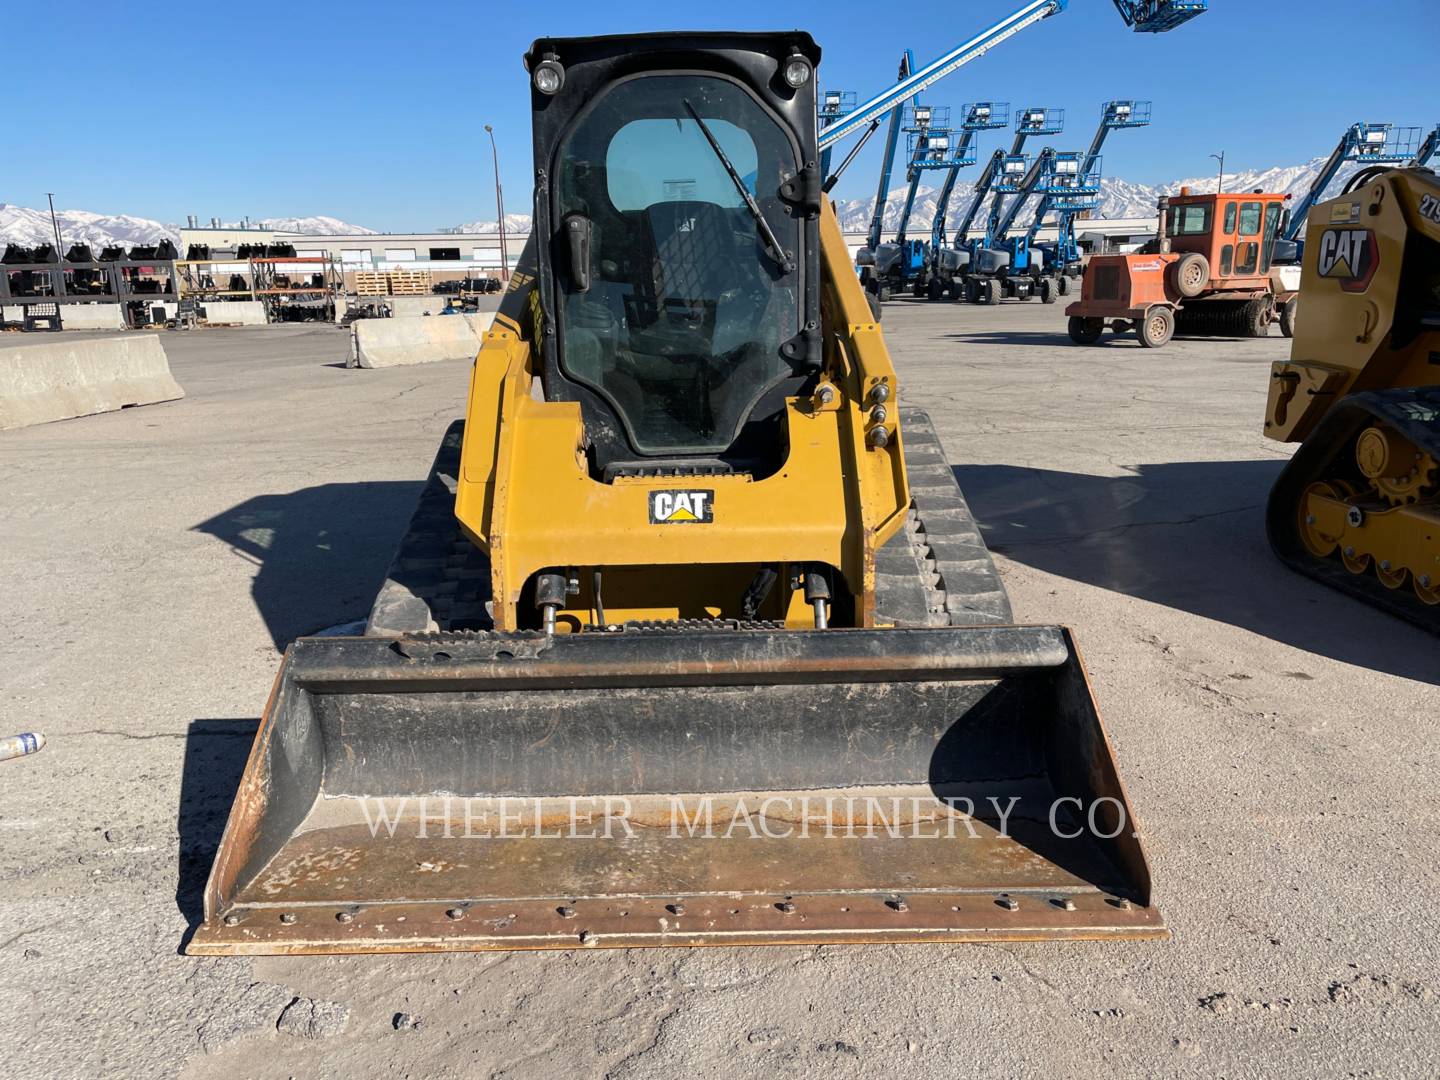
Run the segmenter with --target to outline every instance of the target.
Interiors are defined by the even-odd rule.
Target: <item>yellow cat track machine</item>
[[[1298,323],[1290,360],[1273,365],[1265,424],[1267,437],[1301,444],[1273,487],[1268,506],[1268,529],[1273,549],[1289,566],[1436,632],[1440,632],[1440,177],[1426,168],[1372,168],[1356,174],[1340,197],[1312,208],[1307,219]]]
[[[1063,627],[1014,625],[1008,600],[927,416],[908,407],[817,172],[814,41],[792,33],[714,33],[538,40],[527,56],[534,115],[535,231],[475,364],[465,420],[450,429],[363,637],[299,639],[286,654],[219,849],[189,953],[298,953],[842,942],[1164,937],[1138,832],[1074,642]]]

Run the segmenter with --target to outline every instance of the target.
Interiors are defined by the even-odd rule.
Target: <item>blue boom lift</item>
[[[902,123],[905,95],[898,96],[889,112],[889,119],[879,178],[865,245],[857,254],[856,261],[861,281],[872,292],[876,291],[874,266],[877,250],[880,246],[888,194]],[[897,87],[905,84],[914,69],[914,59],[912,50],[907,49],[900,63]],[[875,120],[870,130],[874,131]],[[822,155],[828,151],[822,148]]]
[[[1303,241],[1298,235],[1312,206],[1321,199],[1326,189],[1346,162],[1358,162],[1368,165],[1403,164],[1416,155],[1420,129],[1413,127],[1399,128],[1387,123],[1371,123],[1357,122],[1346,130],[1303,197],[1287,214],[1274,249],[1273,263],[1298,263],[1303,255]]]
[[[987,230],[991,241],[974,250],[965,297],[973,302],[995,304],[1002,296],[1026,300],[1038,295],[1044,303],[1053,303],[1058,293],[1057,281],[1046,270],[1043,255],[1030,247],[1027,234],[1011,234],[1011,230],[1031,195],[1052,199],[1054,206],[1083,206],[1098,197],[1100,177],[1099,157],[1087,161],[1088,155],[1045,147],[1015,189],[1015,195],[1001,216]]]
[[[823,126],[817,142],[826,163],[831,146],[862,132],[861,144],[876,131],[887,112],[890,116],[890,131],[883,159],[874,212],[865,250],[856,256],[863,278],[872,268],[883,222],[884,206],[898,133],[897,111],[904,102],[1022,30],[1066,9],[1069,0],[1030,0],[1009,15],[919,69],[907,63],[900,81]],[[1207,0],[1113,0],[1125,23],[1137,32],[1164,32],[1206,11]],[[824,190],[830,190],[859,150],[857,145],[834,174],[822,173]]]
[[[952,153],[952,131],[949,125],[949,106],[914,105],[907,108],[903,129],[908,137],[909,162],[907,172],[908,186],[901,210],[895,241],[876,248],[868,284],[882,302],[892,294],[908,286],[923,290],[927,261],[927,248],[924,238],[908,236],[908,225],[913,212],[921,178],[927,170],[948,167]]]
[[[1064,193],[1042,197],[1025,236],[1025,243],[1041,252],[1046,265],[1057,278],[1057,292],[1063,296],[1069,292],[1069,279],[1080,277],[1080,254],[1075,236],[1074,223],[1079,213],[1092,209],[1099,204],[1099,195],[1091,197]],[[1091,174],[1100,158],[1100,152],[1110,131],[1122,128],[1142,127],[1150,124],[1152,107],[1150,101],[1114,100],[1102,104],[1101,119],[1080,170],[1080,176]],[[1054,212],[1057,228],[1057,241],[1035,244],[1035,238],[1046,216]]]
[[[1440,147],[1440,124],[1437,124],[1428,134],[1415,155],[1408,164],[1408,167],[1425,167]]]
[[[940,267],[941,257],[948,244],[947,224],[949,206],[961,167],[974,164],[977,159],[973,141],[978,132],[1006,127],[1009,121],[1009,104],[1002,102],[981,102],[963,105],[964,117],[960,125],[961,135],[952,157],[945,167],[945,177],[940,190],[932,223],[925,278],[926,295],[932,300],[938,300],[948,294],[953,300],[959,297],[958,285],[942,276]]]
[[[1030,157],[1023,152],[1027,140],[1034,136],[1059,134],[1064,128],[1064,109],[1035,106],[1020,110],[1015,116],[1015,133],[1009,153],[999,159],[985,191],[980,191],[979,185],[962,229],[957,232],[955,244],[959,254],[952,257],[942,255],[939,261],[946,291],[957,297],[968,288],[966,281],[979,251],[992,246],[996,240],[998,227],[1003,215],[1004,194],[1018,192],[1031,166]],[[975,238],[969,237],[969,230],[984,200],[993,191],[993,195],[983,234]]]

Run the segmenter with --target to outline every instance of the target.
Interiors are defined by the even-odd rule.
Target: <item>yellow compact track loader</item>
[[[1355,175],[1340,197],[1312,208],[1307,218],[1298,321],[1290,360],[1273,365],[1264,434],[1300,446],[1277,480],[1268,503],[1268,533],[1276,553],[1291,567],[1440,633],[1440,178],[1431,170],[1370,168]]]
[[[794,33],[707,33],[539,40],[527,56],[534,115],[535,230],[475,364],[465,420],[451,427],[362,638],[299,639],[286,653],[212,871],[191,953],[287,953],[1164,936],[1135,822],[1078,654],[1065,628],[1014,625],[1006,595],[926,414],[909,408],[821,185],[817,154],[814,41]]]

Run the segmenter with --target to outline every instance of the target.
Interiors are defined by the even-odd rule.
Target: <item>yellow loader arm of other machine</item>
[[[1302,444],[1274,484],[1266,524],[1275,551],[1291,567],[1440,633],[1440,177],[1430,170],[1372,168],[1356,175],[1341,196],[1313,208],[1307,218],[1298,319],[1290,359],[1272,365],[1264,432],[1269,438]]]

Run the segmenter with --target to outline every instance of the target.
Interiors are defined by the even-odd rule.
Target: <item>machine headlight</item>
[[[793,54],[786,60],[783,70],[783,75],[786,83],[793,88],[797,89],[808,83],[812,74],[812,67],[807,59],[797,54]]]
[[[564,68],[558,61],[547,59],[537,65],[532,75],[533,83],[536,89],[547,96],[556,94],[564,85]]]

